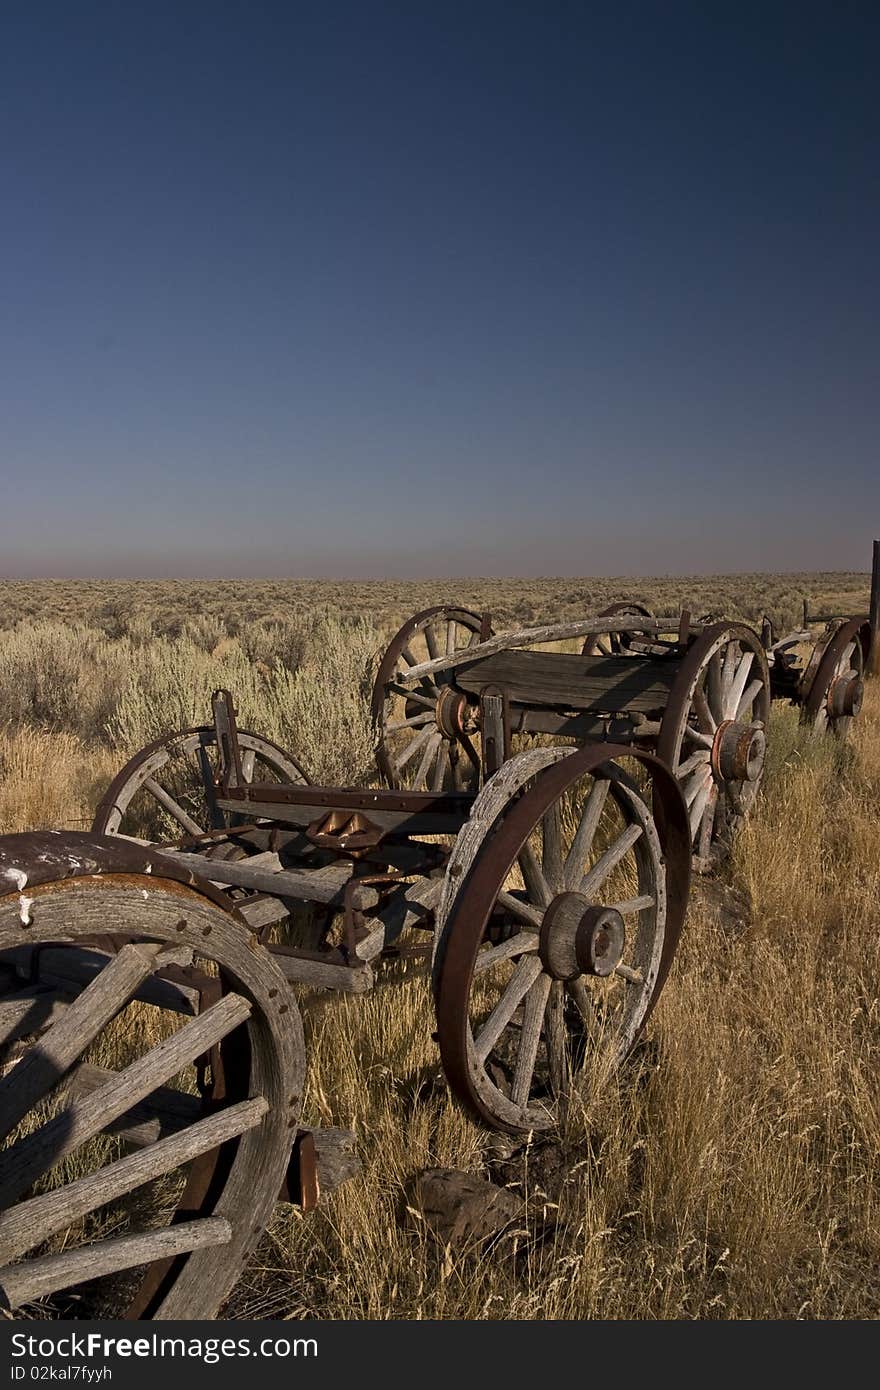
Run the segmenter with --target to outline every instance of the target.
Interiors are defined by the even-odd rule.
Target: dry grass
[[[521,1183],[527,1206],[523,1230],[487,1250],[447,1251],[405,1210],[405,1183],[421,1167],[448,1165],[494,1173],[493,1142],[452,1104],[439,1077],[429,995],[419,978],[361,1001],[337,1000],[307,1010],[310,1058],[309,1120],[356,1129],[366,1171],[308,1218],[282,1207],[232,1300],[234,1317],[572,1318],[856,1318],[877,1316],[880,1300],[880,1002],[880,683],[872,684],[857,734],[849,747],[803,742],[793,711],[774,711],[770,766],[757,810],[741,835],[725,880],[698,884],[675,968],[645,1043],[624,1075],[597,1087],[574,1108],[564,1138],[568,1184],[562,1184],[547,1145],[529,1144],[506,1179]],[[81,822],[119,756],[97,734],[47,733],[24,724],[0,738],[0,830]],[[280,663],[252,687],[266,708],[286,711],[290,744],[307,764],[320,749],[334,691],[318,678],[320,659],[312,649],[297,668],[313,673],[298,710],[311,709],[305,748],[290,714],[294,673]],[[138,703],[137,684],[155,678],[148,645],[132,665],[111,716],[118,743],[139,734],[156,687]],[[351,727],[337,727],[325,766],[345,767],[364,753],[355,696]],[[180,680],[197,670],[194,649],[217,663],[189,634]],[[347,635],[338,616],[335,657],[341,661]],[[346,671],[353,679],[372,632]],[[235,671],[254,662],[238,645]],[[171,650],[155,647],[157,667]]]

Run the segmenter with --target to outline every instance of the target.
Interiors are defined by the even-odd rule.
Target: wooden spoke
[[[693,699],[693,707],[696,714],[701,731],[705,734],[713,736],[717,727],[717,722],[711,710],[709,701],[699,684],[694,690]]]
[[[414,655],[408,645],[404,644],[400,650],[400,655],[408,668],[411,668],[419,664],[418,660]]]
[[[434,722],[434,716],[433,711],[425,711],[425,712],[405,719],[389,723],[386,727],[386,732],[391,733],[399,732],[405,729],[414,728],[419,728],[427,724]]]
[[[553,893],[540,865],[531,844],[527,843],[522,848],[518,856],[518,862],[526,889],[532,901],[545,907],[549,905],[553,897]]]
[[[699,767],[708,765],[710,756],[709,750],[700,748],[677,767],[676,771],[676,775],[679,780],[683,779]]]
[[[754,652],[746,651],[743,655],[731,684],[725,707],[725,718],[735,719],[737,714],[754,660]]]
[[[39,1129],[31,1133],[0,1157],[0,1208],[7,1206],[25,1191],[46,1168],[81,1145],[225,1037],[250,1015],[251,1007],[247,1000],[235,994],[227,994],[223,999],[150,1050],[147,1054],[114,1075],[104,1086],[69,1105]],[[72,1006],[56,1029],[67,1024],[73,1011]],[[5,1079],[12,1080],[18,1067]],[[112,961],[100,978],[112,968]]]
[[[687,784],[682,789],[686,806],[690,807],[693,803],[701,790],[708,782],[711,776],[709,765],[705,762],[691,777]]]
[[[570,1084],[570,1061],[567,1032],[565,1022],[565,991],[563,981],[552,980],[545,1015],[545,1038],[548,1060],[548,1066],[551,1088],[555,1096],[560,1100],[567,1095]]]
[[[607,797],[610,784],[608,778],[596,778],[585,801],[581,817],[566,859],[564,869],[564,889],[572,891],[577,887],[585,873],[595,835]]]
[[[644,984],[644,978],[640,971],[634,969],[621,962],[615,968],[614,973],[624,979],[629,983],[640,985]]]
[[[541,973],[530,988],[525,1000],[524,1015],[511,1094],[512,1102],[517,1105],[525,1105],[529,1097],[547,1001],[552,981],[548,975]]]
[[[518,963],[503,993],[474,1041],[475,1053],[480,1062],[484,1062],[502,1034],[525,996],[542,971],[541,961],[534,954],[524,955]]]
[[[558,802],[553,804],[543,818],[543,875],[553,891],[560,891],[563,883],[563,859],[561,809]]]
[[[424,727],[411,740],[401,756],[395,762],[396,771],[400,774],[407,765],[427,742],[431,736],[432,731],[431,727]]]
[[[439,731],[435,730],[431,734],[425,747],[422,758],[414,780],[414,787],[418,789],[427,784],[428,773],[443,740]]]
[[[716,727],[723,705],[721,665],[720,653],[717,651],[711,656],[705,678],[706,682],[705,694],[712,721],[711,732]],[[694,706],[699,716],[700,710],[695,689],[694,700]]]
[[[416,690],[391,683],[388,688],[391,693],[401,696],[407,700],[425,707],[433,713],[436,704],[436,700]]]
[[[625,917],[655,906],[656,898],[652,895],[645,894],[634,898],[616,902],[608,905]]]
[[[154,798],[181,826],[194,835],[201,835],[204,829],[189,814],[154,778],[149,777],[143,783],[144,787]]]
[[[155,1232],[114,1238],[63,1253],[33,1259],[21,1265],[0,1269],[0,1288],[9,1308],[15,1310],[23,1304],[61,1291],[82,1282],[208,1247],[228,1244],[232,1236],[232,1228],[229,1221],[221,1217],[208,1217],[178,1224]]]
[[[757,678],[752,681],[744,692],[739,702],[734,718],[741,719],[750,709],[763,687],[763,681]]]
[[[565,982],[566,992],[573,1001],[588,1031],[593,1031],[596,1021],[596,1011],[594,1001],[582,978],[578,977],[573,980]]]
[[[29,1199],[0,1213],[0,1260],[10,1262],[86,1215],[230,1140],[259,1124],[267,1113],[268,1104],[261,1096],[229,1107],[196,1123],[189,1128],[129,1155],[63,1187]]]
[[[719,800],[719,790],[713,781],[710,787],[709,795],[701,826],[698,850],[698,856],[703,861],[708,861],[710,853],[712,837]]]
[[[430,656],[431,661],[437,659],[440,655],[440,647],[435,629],[432,624],[428,624],[424,630],[424,635]]]
[[[443,738],[439,751],[431,782],[431,791],[442,792],[450,764],[449,741]]]
[[[158,947],[128,943],[69,1006],[43,1037],[0,1082],[0,1137],[6,1137],[36,1103],[48,1094],[73,1063],[131,997],[145,978],[152,972]]]
[[[711,750],[714,740],[712,733],[706,732],[691,725],[685,725],[683,732],[683,738],[687,739],[707,749]],[[705,716],[707,724],[712,722],[711,715],[706,706]]]
[[[456,650],[456,623],[454,619],[448,619],[446,626],[446,641],[445,652],[448,656]]]
[[[695,837],[708,803],[712,786],[711,780],[707,779],[703,786],[698,791],[689,808],[689,821],[692,838]]]
[[[529,903],[523,901],[510,892],[503,890],[498,895],[498,904],[506,909],[509,914],[518,920],[532,927],[536,931],[540,930],[543,919],[543,913]]]
[[[600,857],[581,882],[579,891],[587,898],[596,893],[611,872],[630,850],[643,833],[643,827],[638,824],[630,824],[606,851]]]
[[[479,975],[504,960],[537,951],[538,947],[538,936],[533,932],[521,932],[496,946],[487,948],[478,954],[474,969],[475,975]]]
[[[727,643],[724,653],[721,677],[721,708],[722,713],[727,707],[736,664],[737,644],[733,641]]]

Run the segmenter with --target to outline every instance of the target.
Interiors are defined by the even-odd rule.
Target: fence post
[[[868,673],[872,675],[880,675],[880,540],[874,539],[873,547],[871,593],[869,616],[871,639],[868,664]]]

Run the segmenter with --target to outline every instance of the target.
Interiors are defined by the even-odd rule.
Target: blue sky
[[[276,575],[336,577],[660,573],[865,567],[880,520],[880,470],[877,465],[880,196],[877,167],[880,12],[873,4],[348,4],[35,4],[6,6],[0,32],[0,481],[0,573],[7,575]]]

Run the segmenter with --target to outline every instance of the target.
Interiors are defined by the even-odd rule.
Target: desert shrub
[[[73,732],[87,739],[98,737],[112,714],[126,679],[132,648],[127,640],[110,641],[96,629],[48,622],[20,625],[0,639],[0,718],[15,725]]]

